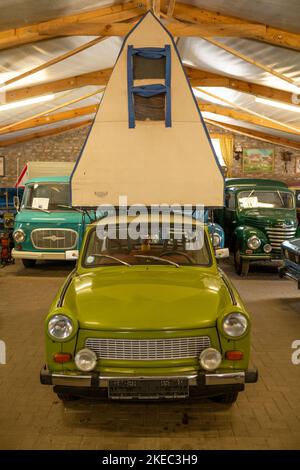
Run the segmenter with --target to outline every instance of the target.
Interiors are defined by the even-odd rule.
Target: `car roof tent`
[[[148,206],[156,204],[201,204],[207,207],[223,206],[224,196],[224,179],[210,139],[172,37],[157,18],[149,11],[132,30],[125,39],[120,53],[108,83],[94,121],[71,177],[71,195],[72,205],[76,207],[97,207],[103,204],[119,205],[119,195],[127,196],[128,205],[141,204]]]

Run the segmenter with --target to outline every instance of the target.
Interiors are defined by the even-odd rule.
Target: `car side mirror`
[[[13,199],[13,204],[16,210],[19,212],[20,208],[20,200],[18,196],[14,196]]]
[[[215,255],[216,259],[221,259],[230,257],[229,256],[229,249],[227,248],[219,248],[221,249],[216,249],[215,251]]]
[[[77,260],[79,256],[79,251],[77,250],[66,250],[65,255],[65,259],[68,260]]]

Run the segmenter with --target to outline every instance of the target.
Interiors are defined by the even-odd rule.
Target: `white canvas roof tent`
[[[72,205],[76,207],[97,207],[103,204],[119,205],[119,195],[126,195],[128,204],[144,204],[148,206],[156,204],[201,204],[207,207],[223,206],[224,196],[224,181],[220,167],[199,109],[182,66],[173,38],[152,12],[148,12],[126,37],[107,86],[93,124],[71,178],[71,189]],[[148,98],[159,95],[164,97],[164,120],[140,120],[136,108],[139,97]],[[163,73],[151,70],[152,59],[160,59],[164,61]],[[142,57],[145,73],[134,70],[136,56]]]

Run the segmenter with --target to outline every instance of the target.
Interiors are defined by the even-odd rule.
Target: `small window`
[[[140,121],[144,121],[148,120],[155,121],[165,121],[165,93],[161,93],[151,97],[144,97],[137,95],[134,96],[134,106],[135,120]]]
[[[133,80],[144,79],[164,79],[166,71],[166,58],[164,57],[157,59],[151,59],[143,57],[138,55],[133,55]]]

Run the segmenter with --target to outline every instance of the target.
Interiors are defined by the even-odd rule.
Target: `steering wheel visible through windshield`
[[[210,251],[204,230],[200,239],[196,242],[191,242],[185,233],[182,233],[180,237],[170,230],[169,236],[162,238],[161,234],[151,238],[151,235],[145,236],[136,240],[129,237],[125,238],[121,231],[117,229],[117,236],[114,240],[107,237],[103,239],[98,238],[96,228],[90,232],[86,245],[85,253],[83,259],[83,265],[86,267],[95,267],[111,265],[172,265],[177,267],[182,266],[206,266],[210,265],[211,261]]]

